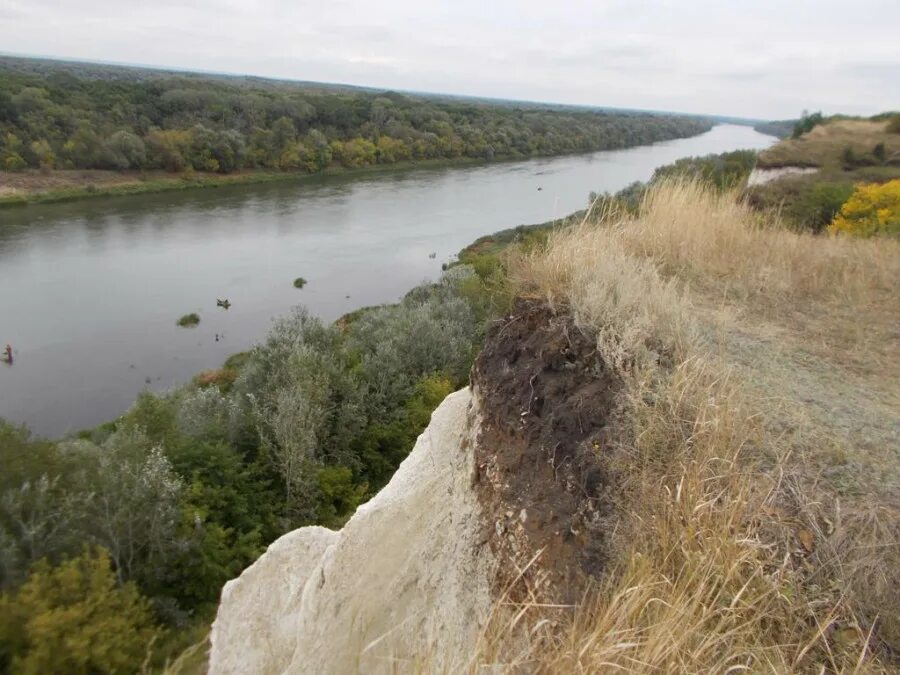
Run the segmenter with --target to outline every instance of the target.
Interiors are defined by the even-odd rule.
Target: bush
[[[786,209],[786,214],[792,222],[803,229],[808,229],[814,232],[821,232],[830,224],[854,190],[853,185],[848,183],[817,183],[810,189],[800,194],[789,205]]]
[[[367,387],[365,402],[369,415],[383,419],[410,397],[417,382],[421,377],[443,371],[453,378],[464,378],[471,365],[473,344],[478,333],[474,314],[468,302],[458,296],[458,290],[454,281],[448,280],[439,285],[418,287],[409,293],[399,305],[380,307],[359,317],[350,326],[346,344],[360,359],[360,373]]]
[[[858,186],[852,195],[843,206],[828,229],[834,233],[844,233],[864,237],[882,234],[896,237],[900,235],[900,178],[883,184],[866,184]]]
[[[307,282],[303,277],[299,277],[294,280],[293,285],[295,288],[302,289],[307,283]]]
[[[16,152],[10,152],[3,158],[3,168],[7,171],[16,172],[25,170],[28,166],[26,161]]]
[[[757,157],[757,152],[752,150],[740,150],[732,152],[680,159],[673,163],[657,168],[654,173],[650,183],[656,183],[667,177],[680,177],[688,179],[698,179],[710,183],[720,189],[727,189],[737,186],[745,180],[756,165]],[[625,190],[634,190],[631,186]]]
[[[28,674],[59,673],[82,674],[139,672],[156,632],[148,603],[132,583],[118,585],[107,553],[100,549],[94,552],[87,550],[80,556],[53,568],[45,560],[37,563],[28,579],[17,592],[0,596],[0,671]]]
[[[841,156],[842,163],[845,169],[850,169],[857,165],[858,159],[852,146],[848,145],[843,150]]]
[[[177,320],[177,325],[181,327],[194,327],[200,323],[200,316],[196,313],[191,313],[184,315]]]
[[[816,126],[823,123],[824,118],[821,112],[816,112],[811,114],[804,114],[795,126],[792,134],[793,138],[797,138],[810,131]]]

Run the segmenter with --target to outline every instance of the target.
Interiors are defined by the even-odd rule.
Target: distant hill
[[[891,133],[888,129],[889,121],[885,119],[866,119],[837,117],[829,119],[796,138],[786,139],[761,153],[758,166],[766,168],[790,166],[849,169],[864,166],[875,166],[885,164],[900,164],[900,133]],[[875,157],[875,147],[883,144],[884,157]]]
[[[790,137],[798,120],[782,120],[780,121],[773,121],[758,123],[754,125],[754,129],[762,133],[782,139]]]
[[[801,229],[820,231],[830,223],[857,186],[863,183],[883,183],[900,178],[900,113],[888,113],[866,119],[837,116],[816,121],[810,130],[795,137],[785,139],[760,153],[756,168],[750,177],[749,197],[752,204],[763,209],[780,209],[788,224]]]

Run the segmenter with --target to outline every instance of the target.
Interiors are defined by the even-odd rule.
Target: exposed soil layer
[[[566,603],[579,598],[587,581],[600,575],[606,565],[608,536],[613,512],[605,458],[605,432],[617,405],[622,382],[598,357],[595,340],[578,329],[569,317],[554,314],[546,305],[521,299],[510,316],[492,326],[472,372],[473,389],[481,407],[481,427],[476,450],[476,488],[488,519],[484,535],[501,564],[497,590],[506,590],[524,568],[522,588]]]

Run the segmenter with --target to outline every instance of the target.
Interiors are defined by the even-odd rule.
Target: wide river
[[[589,191],[615,191],[634,181],[648,179],[655,168],[679,158],[770,145],[775,139],[743,126],[721,125],[700,136],[618,151],[453,169],[420,169],[352,177],[322,177],[293,182],[92,200],[0,210],[0,346],[13,345],[14,364],[0,364],[0,417],[29,426],[35,433],[53,438],[109,420],[124,412],[143,388],[162,391],[187,381],[199,371],[219,366],[229,354],[246,349],[264,337],[272,320],[300,303],[327,321],[360,307],[395,301],[418,282],[439,277],[441,265],[478,236],[518,225],[543,222],[586,206]],[[191,329],[176,327],[176,319],[190,311],[200,314],[200,325]],[[309,281],[301,291],[291,285],[298,275]],[[216,307],[216,298],[229,298],[229,311]]]

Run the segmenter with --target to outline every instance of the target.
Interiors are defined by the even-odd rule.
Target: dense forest
[[[0,60],[0,169],[8,171],[31,169],[159,169],[172,172],[197,171],[225,173],[257,168],[318,172],[331,166],[356,167],[412,160],[469,158],[488,159],[554,155],[627,147],[698,134],[712,127],[708,118],[476,101],[445,97],[426,97],[390,92],[219,76],[206,76],[6,58]]]

